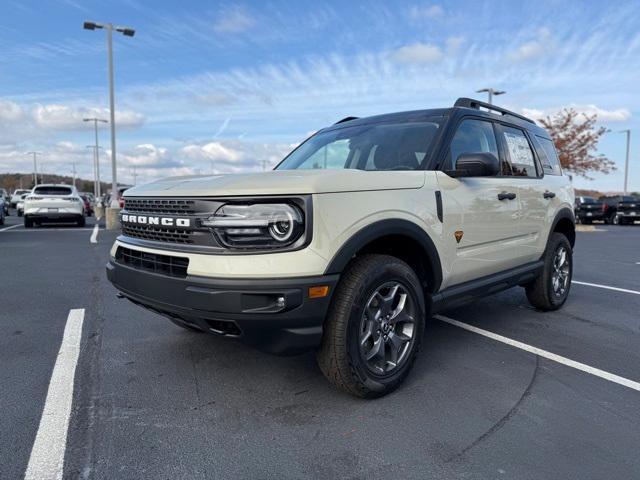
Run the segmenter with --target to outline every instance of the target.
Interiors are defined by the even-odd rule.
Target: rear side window
[[[542,148],[544,155],[541,155],[541,159],[544,173],[551,175],[562,175],[562,172],[559,159],[553,142],[549,139],[540,136],[536,136],[537,139]]]
[[[65,196],[72,194],[72,189],[68,187],[60,186],[44,186],[40,187],[36,187],[33,192],[35,194],[42,195]]]
[[[515,128],[503,126],[500,130],[504,142],[511,167],[513,177],[514,176],[537,177],[536,163],[534,155],[528,140],[523,131]]]
[[[456,162],[460,155],[471,153],[491,153],[499,158],[498,150],[493,126],[491,122],[474,119],[468,119],[461,122],[451,142],[448,155],[452,169],[456,169]]]

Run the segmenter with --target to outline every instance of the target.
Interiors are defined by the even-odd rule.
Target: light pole
[[[111,208],[119,208],[118,194],[116,156],[115,125],[115,111],[114,90],[112,34],[114,30],[121,33],[126,36],[133,37],[135,33],[134,29],[128,27],[116,26],[110,23],[103,24],[92,22],[84,22],[83,28],[88,30],[103,29],[107,30],[108,61],[109,79],[110,107],[111,141],[112,173],[112,185]]]
[[[31,151],[32,152],[27,152],[26,155],[31,155],[33,156],[34,174],[34,187],[37,186],[38,182],[37,175],[37,155],[41,155],[41,152]]]
[[[94,122],[95,136],[94,163],[94,193],[97,199],[101,194],[100,169],[99,160],[99,148],[98,126],[98,122],[103,123],[108,123],[108,121],[103,119],[95,118],[84,118],[83,121],[86,122]]]
[[[494,90],[496,89],[490,88],[484,88],[477,91],[475,92],[478,93],[488,93],[488,103],[492,105],[493,96],[496,96],[501,95],[506,93],[506,91]]]
[[[628,169],[629,165],[630,147],[630,136],[631,132],[630,128],[625,130],[622,130],[618,133],[626,133],[626,155],[625,160],[624,183],[624,195],[627,195],[628,191]]]

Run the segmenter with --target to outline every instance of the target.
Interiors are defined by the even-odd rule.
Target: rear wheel
[[[546,311],[557,310],[564,304],[568,296],[571,284],[573,264],[572,259],[572,248],[567,238],[562,234],[554,232],[551,236],[543,259],[544,263],[543,269],[537,279],[525,287],[527,297],[532,306],[540,310]]]
[[[86,225],[86,221],[84,215],[77,220],[77,226],[80,227],[84,227]]]
[[[394,257],[383,255],[365,255],[354,260],[344,273],[336,289],[325,324],[323,338],[317,357],[320,368],[327,378],[339,388],[351,394],[365,398],[380,397],[395,390],[408,374],[419,350],[424,330],[425,316],[425,301],[420,281],[413,270],[404,262]]]
[[[27,228],[32,228],[33,226],[33,220],[30,218],[26,216],[24,218],[24,227]]]

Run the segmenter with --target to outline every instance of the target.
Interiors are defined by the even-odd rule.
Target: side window
[[[474,119],[466,119],[461,122],[450,144],[448,156],[451,168],[455,169],[457,159],[461,154],[468,153],[492,153],[499,159],[498,149],[492,123],[487,121]]]
[[[504,141],[511,166],[512,174],[514,176],[537,177],[536,163],[534,155],[528,140],[523,131],[510,127],[501,127],[501,134]]]
[[[539,136],[535,136],[541,146],[544,156],[540,154],[543,168],[545,174],[554,175],[562,175],[561,165],[553,142],[549,139]]]

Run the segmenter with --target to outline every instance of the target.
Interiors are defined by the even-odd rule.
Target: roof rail
[[[346,117],[334,123],[334,125],[336,125],[345,122],[357,119],[360,117],[348,116],[350,117]]]
[[[494,105],[480,101],[468,98],[462,97],[463,98],[458,98],[453,107],[463,107],[475,109],[479,110],[481,107],[491,111],[499,112],[503,115],[512,116],[525,121],[535,124],[536,122],[524,116]]]

